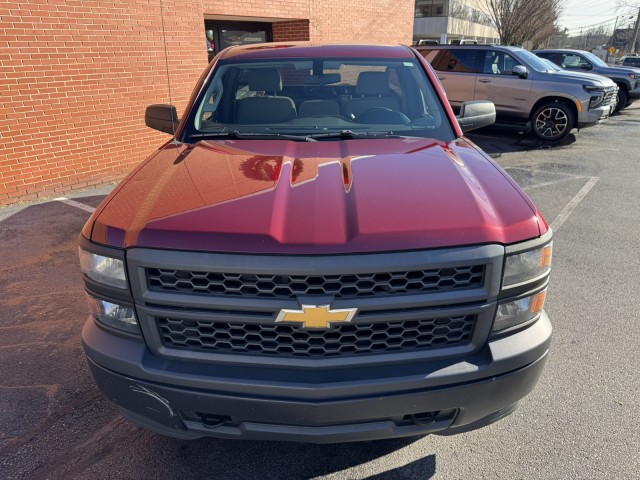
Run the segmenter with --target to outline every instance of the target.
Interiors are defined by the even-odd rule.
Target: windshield
[[[523,59],[528,63],[528,65],[536,71],[540,72],[555,71],[545,62],[541,58],[530,52],[526,50],[522,49],[518,49],[514,51]]]
[[[316,141],[397,136],[426,137],[452,142],[455,136],[441,103],[420,63],[414,59],[336,58],[282,59],[220,62],[201,96],[197,101],[186,134],[188,139],[221,138],[228,136],[238,139],[253,138]]]
[[[551,71],[556,72],[562,71],[562,69],[557,65],[550,60],[545,58],[540,58],[541,61],[546,65],[548,66],[547,71]]]
[[[625,58],[622,64],[624,66],[640,67],[640,57],[629,57]]]
[[[601,59],[592,53],[590,52],[582,52],[583,56],[586,58],[593,64],[600,67],[608,67],[608,65]]]

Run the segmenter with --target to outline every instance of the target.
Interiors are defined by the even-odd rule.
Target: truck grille
[[[303,330],[299,326],[268,323],[234,323],[161,317],[156,319],[162,342],[166,347],[229,354],[246,354],[269,355],[281,357],[318,357],[347,356],[394,352],[414,351],[446,346],[466,345],[470,342],[476,321],[477,315],[467,315],[419,320],[339,325],[327,330]]]
[[[281,275],[247,274],[147,268],[146,272],[149,290],[201,294],[291,299],[301,295],[333,295],[337,298],[354,297],[361,297],[454,290],[479,287],[483,285],[485,265],[480,265],[382,273],[365,273],[342,275]]]
[[[606,88],[605,91],[603,100],[602,105],[605,106],[609,106],[613,104],[614,103],[617,91],[617,87],[613,86],[612,87]]]
[[[365,254],[317,255],[265,255],[175,251],[134,248],[127,253],[128,272],[139,322],[149,349],[161,357],[186,362],[237,362],[260,366],[265,362],[287,369],[295,357],[304,368],[322,367],[329,364],[344,367],[406,356],[433,359],[467,354],[478,349],[489,333],[495,312],[495,301],[499,294],[504,250],[502,245],[487,245]],[[357,316],[350,322],[335,322],[329,328],[305,329],[300,324],[274,321],[283,309],[297,309],[303,306],[329,306],[330,310],[357,309]]]

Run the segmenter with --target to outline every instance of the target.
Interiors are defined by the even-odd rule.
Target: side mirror
[[[496,115],[495,107],[493,103],[488,101],[471,101],[462,103],[459,115],[456,117],[463,132],[466,132],[487,126],[495,123]]]
[[[174,134],[179,122],[175,106],[162,104],[148,105],[145,112],[145,122],[146,126],[160,131],[165,133]]]
[[[528,68],[522,65],[515,65],[512,70],[512,74],[517,76],[525,80],[528,76]]]
[[[585,64],[581,64],[581,69],[588,70],[588,71],[593,69],[593,65],[587,63]]]

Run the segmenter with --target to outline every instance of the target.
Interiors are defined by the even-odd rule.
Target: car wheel
[[[628,104],[629,100],[629,96],[628,92],[620,87],[619,88],[617,94],[617,103],[613,112],[614,114],[625,108]]]
[[[575,117],[571,107],[563,103],[557,102],[550,102],[543,105],[536,110],[532,117],[532,125],[534,133],[542,140],[551,141],[559,140],[568,134],[575,127]]]

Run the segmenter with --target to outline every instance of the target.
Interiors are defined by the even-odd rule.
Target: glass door
[[[243,45],[270,42],[272,41],[272,27],[271,23],[263,22],[247,22],[215,21],[205,20],[205,26],[206,44],[209,57],[209,62],[219,52],[225,48],[236,45]]]

